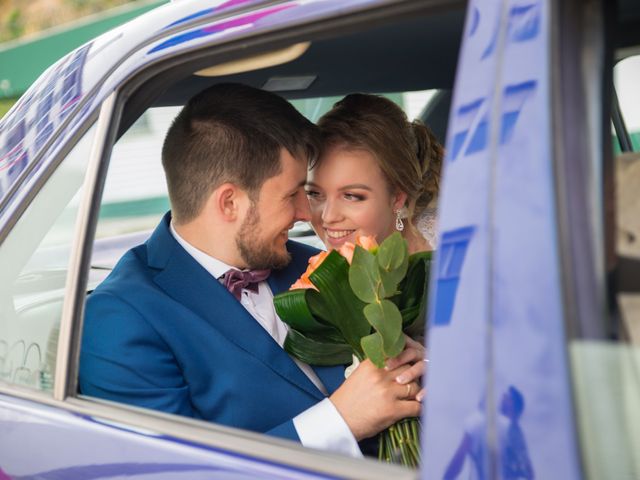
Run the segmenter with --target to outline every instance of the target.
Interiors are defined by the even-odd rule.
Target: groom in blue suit
[[[166,136],[162,154],[172,211],[164,217],[148,241],[126,253],[109,276],[87,300],[81,352],[79,384],[83,394],[215,422],[301,441],[304,445],[359,455],[357,441],[371,437],[397,420],[419,414],[420,404],[414,398],[419,389],[415,383],[401,385],[394,381],[400,370],[384,371],[364,361],[345,382],[343,367],[316,367],[291,358],[282,348],[287,328],[274,312],[273,295],[286,290],[306,269],[308,258],[318,251],[288,240],[287,232],[296,221],[309,221],[309,208],[304,189],[307,166],[319,153],[316,128],[280,96],[237,84],[222,84],[209,88],[191,99],[175,120]]]

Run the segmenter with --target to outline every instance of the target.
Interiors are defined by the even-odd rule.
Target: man
[[[301,275],[315,249],[288,241],[288,231],[296,221],[309,221],[309,208],[304,189],[308,161],[317,157],[316,129],[287,102],[274,94],[242,85],[224,84],[209,88],[191,99],[173,123],[164,141],[162,157],[172,208],[146,243],[129,251],[87,301],[80,365],[80,389],[85,394],[302,441],[303,445],[360,455],[356,441],[367,439],[401,418],[419,415],[418,386],[409,380],[401,386],[395,379],[402,369],[384,371],[365,361],[346,382],[343,367],[312,367],[291,358],[282,348],[287,329],[274,311],[272,295],[285,290]]]

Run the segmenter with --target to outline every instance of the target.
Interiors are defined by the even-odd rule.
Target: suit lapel
[[[175,240],[169,230],[168,224],[170,217],[166,216],[147,243],[149,266],[160,269],[154,280],[168,295],[187,307],[206,320],[230,341],[257,358],[265,365],[290,382],[317,398],[322,399],[323,395],[293,361],[290,357],[219,281],[214,278],[185,251]],[[277,275],[274,285],[278,288],[289,280]]]
[[[339,366],[311,366],[320,379],[327,390],[328,394],[331,395],[345,380],[344,374],[345,368],[341,365]]]

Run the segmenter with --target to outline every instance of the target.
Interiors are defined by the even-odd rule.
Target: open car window
[[[164,173],[161,163],[161,151],[164,137],[171,123],[180,110],[181,106],[151,107],[127,130],[113,147],[101,202],[95,239],[92,267],[103,271],[102,279],[127,249],[144,241],[170,207]],[[396,92],[382,94],[400,106],[410,119],[429,120],[424,118],[438,90],[431,89],[422,91]],[[295,99],[290,102],[308,119],[315,122],[343,96],[330,96]],[[290,238],[315,247],[323,249],[323,245],[307,222],[300,222],[290,231]]]
[[[169,208],[166,185],[161,164],[161,149],[165,133],[185,101],[209,85],[226,82],[237,82],[261,88],[276,84],[274,78],[288,86],[301,73],[315,77],[308,88],[273,88],[309,119],[314,122],[346,94],[357,92],[377,93],[386,96],[402,107],[410,118],[419,118],[430,126],[430,116],[436,112],[438,125],[433,127],[443,143],[459,39],[458,35],[464,19],[461,11],[439,11],[435,16],[391,15],[372,23],[355,19],[352,25],[331,27],[328,22],[321,33],[305,33],[303,28],[285,43],[279,38],[271,46],[268,39],[252,41],[252,48],[258,52],[283,49],[303,41],[311,45],[305,53],[289,62],[264,68],[208,77],[200,73],[220,61],[223,65],[235,63],[232,53],[217,60],[215,50],[203,51],[184,64],[173,62],[156,66],[123,86],[115,111],[112,144],[105,157],[104,185],[101,196],[94,205],[95,236],[86,240],[92,245],[87,291],[91,293],[128,249],[144,242]],[[132,407],[72,392],[74,400],[97,410],[117,415],[116,408],[126,414]],[[318,247],[323,246],[307,224],[299,224],[290,233],[290,238]],[[424,37],[443,37],[450,48],[447,52],[429,47],[435,43]],[[196,421],[200,430],[227,431],[211,422]],[[153,424],[158,415],[155,411],[148,410],[148,421],[135,406],[143,425]],[[195,420],[173,416],[177,430],[184,432],[183,420],[191,425]],[[445,22],[453,31],[427,28]],[[441,67],[433,70],[429,65],[433,56]],[[252,57],[251,49],[243,49],[238,55]],[[262,437],[261,442],[279,444],[270,437]],[[212,446],[219,440],[213,435],[209,441]],[[437,98],[438,108],[430,108]],[[366,477],[377,474],[372,471]]]

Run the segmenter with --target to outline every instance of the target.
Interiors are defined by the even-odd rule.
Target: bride
[[[436,208],[444,151],[429,129],[418,121],[410,122],[401,108],[387,98],[366,94],[350,94],[337,103],[317,122],[322,135],[323,150],[319,159],[308,171],[306,190],[311,209],[311,223],[316,233],[328,249],[338,249],[346,242],[354,243],[360,235],[373,235],[379,243],[396,230],[401,232],[408,243],[410,253],[432,250],[436,247]],[[407,362],[415,364],[398,378],[399,382],[410,382],[424,371],[424,350],[421,344],[408,339],[409,348],[398,357],[387,362],[390,369]],[[416,398],[420,401],[425,394],[422,390]]]
[[[443,149],[429,129],[417,121],[409,122],[404,112],[393,102],[383,97],[365,94],[350,94],[338,103],[318,121],[323,140],[323,153],[309,171],[306,189],[311,208],[313,229],[329,249],[338,248],[347,241],[354,243],[359,235],[374,235],[379,243],[396,230],[400,230],[408,243],[410,253],[435,249],[435,214],[443,156]]]

